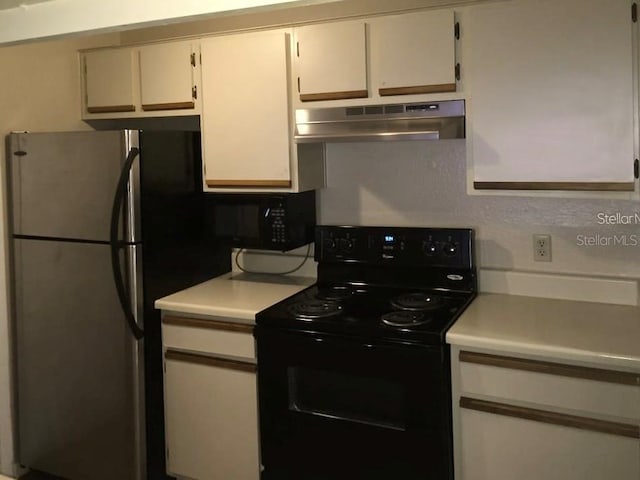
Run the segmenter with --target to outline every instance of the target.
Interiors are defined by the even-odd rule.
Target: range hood
[[[465,100],[452,100],[418,103],[396,104],[300,109],[296,110],[296,127],[294,139],[296,143],[379,141],[408,140],[431,140],[465,138]]]

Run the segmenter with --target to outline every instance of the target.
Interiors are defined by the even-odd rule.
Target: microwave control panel
[[[285,210],[281,205],[277,208],[273,208],[269,209],[267,216],[269,217],[271,226],[271,239],[272,243],[277,244],[286,244],[287,240],[286,224],[285,219]]]

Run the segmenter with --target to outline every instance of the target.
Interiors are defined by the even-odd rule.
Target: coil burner
[[[297,318],[310,320],[338,315],[342,313],[342,306],[336,302],[311,299],[313,300],[306,300],[294,303],[288,307],[288,311]]]
[[[390,302],[392,307],[399,310],[404,311],[422,312],[423,311],[432,310],[438,308],[442,305],[442,298],[432,294],[422,293],[407,293],[394,298]]]
[[[408,327],[420,325],[427,323],[430,320],[422,312],[406,311],[399,310],[401,311],[393,311],[382,315],[381,319],[384,324],[396,327]]]
[[[349,299],[354,293],[354,291],[351,287],[347,286],[328,286],[320,288],[316,294],[316,296],[319,300],[330,301],[340,301]]]

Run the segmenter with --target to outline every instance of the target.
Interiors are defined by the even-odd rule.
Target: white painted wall
[[[45,131],[85,130],[90,128],[80,120],[80,74],[77,49],[118,43],[119,39],[117,33],[81,39],[42,43],[11,47],[0,47],[0,103],[2,107],[0,115],[0,136],[4,145],[5,136],[12,130]],[[12,434],[10,373],[11,369],[10,328],[7,293],[7,245],[6,204],[4,183],[5,148],[0,148],[0,161],[2,176],[0,183],[0,210],[3,214],[0,224],[0,473],[13,476],[14,447]]]

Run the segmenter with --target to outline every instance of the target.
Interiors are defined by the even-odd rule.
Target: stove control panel
[[[375,265],[384,264],[403,266],[439,266],[466,269],[474,267],[473,252],[473,230],[457,228],[372,227],[352,226],[316,226],[315,261],[337,263],[362,263]]]

